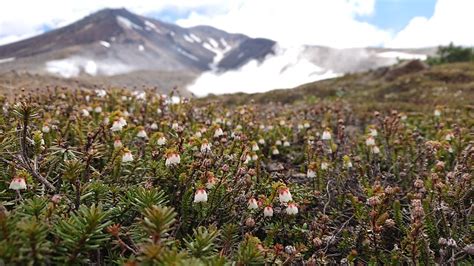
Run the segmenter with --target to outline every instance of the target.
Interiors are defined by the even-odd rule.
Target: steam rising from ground
[[[280,88],[291,88],[309,82],[336,77],[341,75],[330,70],[325,70],[309,61],[301,56],[302,47],[294,47],[284,48],[276,47],[275,55],[270,55],[260,63],[255,60],[250,61],[240,68],[236,70],[231,70],[224,73],[220,73],[212,71],[204,73],[191,85],[187,89],[198,96],[204,96],[211,93],[216,94],[243,92],[249,93],[262,92]]]

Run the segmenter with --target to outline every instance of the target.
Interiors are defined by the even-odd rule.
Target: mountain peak
[[[84,21],[90,22],[107,21],[114,21],[118,19],[119,18],[125,18],[137,24],[143,24],[143,22],[140,16],[135,14],[124,8],[105,8],[92,13],[83,19],[77,22]]]
[[[159,74],[166,73],[184,73],[194,75],[210,70],[220,71],[238,68],[251,60],[261,61],[268,54],[272,53],[275,42],[269,40],[265,42],[240,34],[233,34],[208,26],[201,26],[186,28],[180,26],[135,14],[124,8],[106,8],[93,13],[71,24],[28,39],[0,47],[0,68],[0,72],[13,69],[32,73],[51,74],[67,78],[78,77],[87,78],[105,76],[113,76],[137,73],[141,76],[146,76],[146,80],[170,79],[170,74],[166,74],[164,78],[158,78]]]

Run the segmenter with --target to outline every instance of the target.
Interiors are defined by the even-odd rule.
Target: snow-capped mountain
[[[72,24],[29,39],[6,45],[0,47],[0,72],[13,69],[17,71],[26,71],[31,73],[50,74],[66,78],[96,77],[122,75],[132,73],[146,73],[159,76],[164,73],[172,72],[177,73],[181,72],[197,74],[210,70],[218,71],[238,68],[250,60],[260,60],[273,51],[274,42],[266,39],[253,39],[241,34],[232,34],[207,26],[201,26],[186,28],[134,14],[125,9],[104,9]]]
[[[262,38],[251,38],[242,34],[233,34],[208,26],[199,26],[187,28],[134,14],[125,9],[104,9],[88,16],[70,25],[18,42],[0,46],[0,74],[12,71],[19,73],[25,72],[37,75],[74,79],[100,85],[127,86],[157,86],[166,90],[176,85],[184,87],[189,85],[190,90],[198,95],[217,91],[206,81],[211,81],[224,92],[239,90],[227,86],[235,86],[253,88],[246,83],[257,79],[242,74],[249,73],[256,74],[266,87],[258,90],[292,86],[319,79],[331,77],[349,72],[355,72],[392,64],[397,62],[397,58],[422,58],[432,53],[434,49],[415,50],[378,49],[374,48],[340,49],[318,46],[303,46],[296,48],[282,48],[274,41]],[[235,80],[221,79],[230,76]],[[209,87],[205,91],[201,85]],[[221,78],[219,82],[215,82],[216,78]],[[253,87],[260,86],[254,82]]]

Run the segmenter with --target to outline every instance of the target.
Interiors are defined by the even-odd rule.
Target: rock
[[[285,170],[284,166],[280,163],[269,163],[266,167],[269,172],[274,172],[281,171]]]

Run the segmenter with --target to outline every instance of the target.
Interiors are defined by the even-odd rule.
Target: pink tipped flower
[[[372,152],[375,154],[379,154],[380,152],[380,150],[378,146],[375,146],[372,148]]]
[[[223,135],[224,134],[222,129],[221,128],[217,128],[214,133],[214,137],[217,138]]]
[[[291,215],[296,215],[298,213],[298,209],[295,203],[289,203],[286,209],[285,210],[286,214]]]
[[[273,215],[273,210],[272,206],[266,206],[264,209],[264,217],[272,217]]]
[[[252,153],[251,157],[252,159],[252,161],[257,161],[258,159],[258,155],[256,153]]]
[[[122,117],[121,116],[118,120],[118,121],[122,127],[125,127],[127,124],[126,120]],[[128,112],[123,113],[126,115],[128,115]]]
[[[113,123],[111,128],[109,129],[114,132],[121,131],[123,129],[123,125],[122,124],[119,120],[115,120]]]
[[[23,190],[27,188],[26,183],[26,182],[25,178],[21,177],[14,177],[10,184],[9,188],[15,190]]]
[[[259,149],[259,147],[257,143],[255,141],[252,145],[252,151],[258,151]]]
[[[373,128],[372,128],[368,131],[370,131],[369,134],[370,136],[375,137],[379,134],[378,133],[377,129]]]
[[[161,146],[165,145],[167,141],[165,137],[163,136],[162,136],[157,139],[157,143],[160,147]]]
[[[325,130],[322,135],[322,140],[330,140],[332,139],[331,132],[329,130]]]
[[[82,109],[82,115],[85,117],[89,117],[90,115],[89,111],[86,109]]]
[[[206,188],[208,189],[212,189],[216,183],[217,182],[216,178],[212,175],[210,176],[209,176],[206,184]]]
[[[292,196],[289,190],[289,188],[281,188],[279,192],[279,199],[281,203],[286,203],[290,201],[292,201]]]
[[[142,138],[147,138],[147,134],[145,130],[143,129],[142,129],[137,133],[137,137]]]
[[[201,188],[197,190],[194,196],[194,203],[205,202],[207,202],[208,198],[207,191]]]
[[[256,199],[255,198],[251,198],[250,200],[249,198],[248,205],[248,209],[258,209],[258,204]]]
[[[132,162],[133,160],[133,156],[131,152],[132,151],[126,150],[125,151],[122,157],[122,161],[123,163]]]
[[[175,152],[169,152],[166,157],[167,157],[165,163],[165,164],[167,167],[176,165],[180,163],[180,155]]]
[[[326,162],[322,162],[321,165],[321,170],[327,170],[329,166],[330,165]]]
[[[201,148],[200,149],[202,153],[209,153],[211,150],[211,144],[206,140],[204,140],[201,145]]]
[[[250,163],[252,161],[252,157],[250,155],[246,155],[245,157],[245,161],[242,163],[246,164]]]
[[[451,141],[454,137],[454,134],[453,133],[449,133],[445,136],[445,140],[447,141]]]
[[[366,140],[366,145],[369,146],[375,146],[375,139],[371,136],[369,136]]]
[[[116,138],[114,142],[114,147],[115,149],[119,149],[123,147],[123,145],[120,139],[121,138]]]
[[[106,96],[107,94],[108,93],[104,90],[95,90],[97,97],[101,97],[102,98]]]
[[[102,111],[102,107],[98,106],[94,108],[94,112],[97,113],[101,113]]]
[[[61,201],[62,197],[61,195],[57,194],[56,194],[52,196],[51,201],[55,204],[57,204]]]
[[[274,155],[278,155],[281,153],[279,151],[275,146],[272,150],[272,154]]]
[[[42,132],[45,133],[49,133],[50,131],[50,127],[46,124],[44,124],[42,128]]]
[[[180,125],[176,122],[174,122],[171,127],[173,130],[178,130],[179,126]]]

